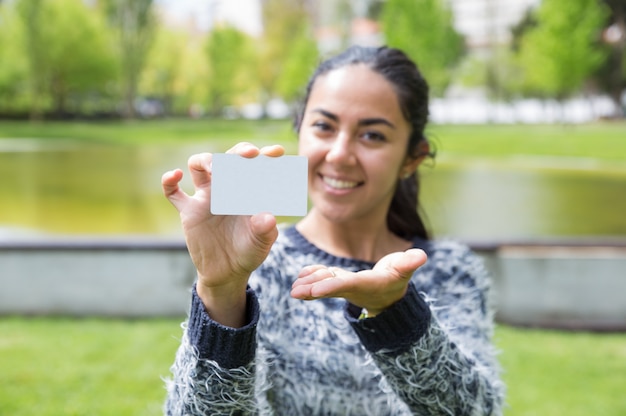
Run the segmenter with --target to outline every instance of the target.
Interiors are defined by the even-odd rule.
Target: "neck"
[[[335,223],[318,214],[314,209],[295,226],[300,233],[312,243],[321,249],[336,256],[352,258],[372,262],[376,262],[385,255],[397,251],[404,251],[411,247],[411,243],[390,232],[385,221],[379,223],[352,221],[348,223]]]

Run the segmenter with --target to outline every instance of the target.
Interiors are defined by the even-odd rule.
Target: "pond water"
[[[73,142],[46,144],[41,141],[0,139],[0,238],[46,234],[84,235],[146,235],[162,237],[181,236],[177,213],[161,194],[160,179],[162,173],[176,167],[185,168],[188,156],[198,151],[221,151],[196,144],[127,146],[117,145],[84,145]],[[626,164],[605,166],[592,160],[556,160],[545,158],[513,158],[497,161],[485,159],[442,159],[433,166],[421,168],[423,206],[435,235],[476,241],[574,237],[626,237]],[[183,186],[189,190],[190,184],[186,178]]]

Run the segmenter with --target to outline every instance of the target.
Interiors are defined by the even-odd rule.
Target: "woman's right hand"
[[[188,195],[179,186],[184,173],[179,169],[165,173],[162,178],[163,193],[179,212],[188,250],[198,273],[197,292],[212,319],[226,326],[239,327],[245,324],[246,296],[245,292],[249,276],[266,258],[272,245],[278,236],[275,219],[271,214],[263,213],[251,216],[234,216],[212,215],[210,211],[212,153],[204,153],[190,156],[188,165],[195,190],[194,195]],[[249,143],[239,143],[226,152],[252,158],[261,154],[274,157],[283,156],[284,148],[278,145],[265,147],[260,149]]]

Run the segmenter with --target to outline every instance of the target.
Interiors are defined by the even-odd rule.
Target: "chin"
[[[342,223],[350,219],[350,214],[343,208],[337,207],[336,204],[323,203],[321,204],[314,204],[315,209],[315,213],[326,220],[332,223],[337,224]]]

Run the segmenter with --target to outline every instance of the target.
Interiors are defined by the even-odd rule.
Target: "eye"
[[[366,131],[362,136],[366,141],[373,142],[386,142],[387,140],[385,135],[379,132],[375,131]]]
[[[330,130],[331,128],[330,124],[324,121],[317,121],[312,124],[312,126],[315,128],[323,131]]]
[[[332,133],[333,131],[333,126],[328,122],[323,120],[320,120],[313,122],[311,126],[316,133],[316,134],[320,135],[324,135],[324,136]]]

